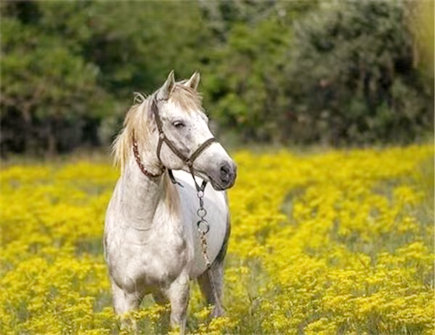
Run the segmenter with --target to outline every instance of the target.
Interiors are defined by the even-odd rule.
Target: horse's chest
[[[172,234],[168,235],[162,234],[152,234],[144,239],[138,239],[138,241],[124,241],[122,245],[115,256],[117,258],[113,263],[113,275],[122,286],[150,286],[157,285],[161,286],[171,282],[179,275],[186,266],[189,261],[189,253],[186,241],[182,234]]]

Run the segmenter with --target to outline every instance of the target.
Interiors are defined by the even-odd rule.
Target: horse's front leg
[[[189,275],[182,273],[175,281],[171,283],[165,293],[168,298],[170,302],[171,306],[170,322],[173,329],[179,327],[181,335],[185,333],[186,323],[187,310],[189,301],[189,293],[190,289],[189,284]]]
[[[223,261],[215,261],[212,265],[210,269],[206,270],[202,275],[198,277],[198,281],[202,293],[205,297],[208,304],[213,305],[213,309],[211,315],[212,318],[219,317],[224,314],[224,310],[222,304],[222,297],[223,275]]]
[[[121,319],[121,329],[127,329],[136,332],[136,324],[135,320],[130,317],[126,317],[125,313],[126,313],[138,308],[141,299],[137,293],[130,293],[126,291],[121,288],[112,280],[112,284],[113,302],[115,312]]]

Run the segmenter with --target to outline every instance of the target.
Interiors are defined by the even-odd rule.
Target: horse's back
[[[175,178],[184,186],[176,186],[180,196],[180,205],[186,234],[186,238],[191,239],[195,252],[194,263],[190,272],[191,278],[196,278],[205,271],[206,267],[202,252],[197,225],[199,218],[197,211],[199,208],[199,200],[197,196],[197,192],[191,175],[183,171],[174,171]],[[208,213],[205,217],[210,229],[206,235],[207,241],[207,253],[211,263],[215,260],[226,241],[229,224],[228,218],[229,214],[225,191],[217,191],[208,183],[204,192],[204,207]],[[198,184],[202,184],[202,179],[196,177]]]

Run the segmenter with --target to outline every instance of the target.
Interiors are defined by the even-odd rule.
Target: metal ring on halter
[[[201,234],[207,234],[210,229],[210,227],[207,221],[203,219],[202,219],[197,222],[197,227]]]
[[[197,215],[201,218],[205,217],[207,214],[207,212],[205,208],[202,207],[197,210]]]

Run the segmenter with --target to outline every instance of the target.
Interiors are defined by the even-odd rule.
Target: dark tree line
[[[7,1],[1,3],[1,97],[1,131],[0,144],[3,155],[9,152],[41,154],[68,151],[80,146],[108,145],[119,128],[124,114],[132,100],[132,91],[150,93],[159,86],[169,71],[174,68],[178,78],[185,78],[198,69],[202,74],[201,88],[207,109],[222,135],[244,142],[358,144],[382,142],[405,143],[423,138],[431,134],[433,121],[433,16],[427,15],[428,10],[433,12],[433,2],[365,1],[339,2],[305,1],[260,1],[238,0],[219,2],[198,0],[173,2],[81,2]]]

